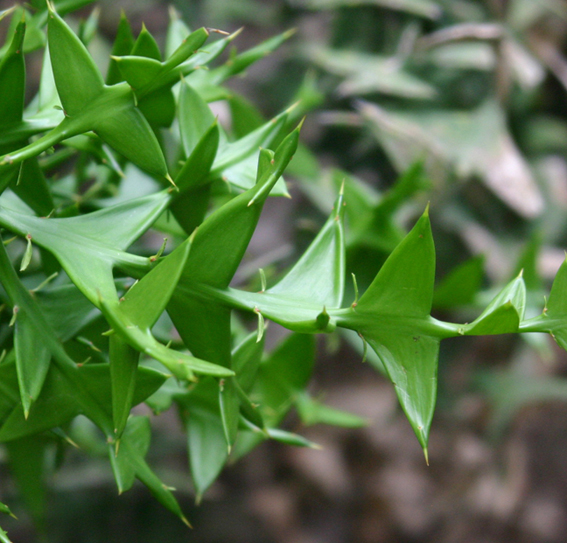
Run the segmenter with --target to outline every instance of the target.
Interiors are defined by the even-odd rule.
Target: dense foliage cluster
[[[437,394],[438,353],[441,340],[451,337],[526,332],[549,332],[561,347],[567,348],[567,265],[561,266],[541,315],[526,317],[526,286],[521,272],[500,291],[475,320],[462,325],[431,317],[433,304],[459,297],[478,274],[478,261],[459,271],[434,293],[436,255],[427,208],[407,235],[401,235],[394,213],[423,184],[424,170],[432,178],[440,165],[457,161],[463,169],[484,167],[441,144],[439,157],[418,138],[419,150],[431,151],[421,163],[407,153],[407,137],[415,139],[415,124],[439,124],[439,115],[414,111],[405,115],[360,102],[359,112],[377,130],[394,163],[408,171],[380,201],[351,177],[341,178],[330,217],[299,260],[280,277],[266,277],[262,269],[259,292],[230,286],[254,232],[266,198],[288,196],[283,174],[296,152],[295,173],[301,178],[307,151],[298,146],[302,105],[289,108],[266,123],[242,97],[227,89],[224,82],[278,47],[290,35],[286,33],[219,62],[237,34],[212,39],[210,28],[191,31],[173,14],[164,55],[145,27],[135,39],[125,16],[121,19],[105,80],[87,48],[97,29],[94,16],[74,32],[62,17],[74,2],[39,4],[33,15],[18,7],[0,14],[12,18],[6,42],[0,53],[0,220],[3,242],[0,246],[1,299],[0,436],[14,474],[31,504],[37,504],[44,451],[55,446],[61,451],[80,439],[79,425],[94,424],[102,434],[119,491],[129,490],[137,477],[166,508],[186,520],[170,488],[163,484],[145,459],[151,436],[150,418],[132,414],[132,407],[145,402],[156,414],[175,407],[186,430],[191,473],[198,500],[230,459],[241,457],[266,438],[298,446],[314,445],[278,426],[293,405],[302,419],[354,426],[363,423],[358,417],[327,408],[305,391],[313,369],[315,334],[353,330],[375,353],[375,364],[388,375],[425,455]],[[390,91],[425,99],[434,91],[426,84],[368,58],[377,80],[368,82],[352,58],[313,49],[308,54],[329,70],[349,72],[339,88],[343,94],[358,94],[388,82]],[[375,228],[380,228],[388,257],[359,297],[356,275],[346,268],[345,247],[363,246]],[[25,53],[42,48],[47,34],[39,94],[25,106],[26,76]],[[542,203],[536,198],[524,201],[495,181],[493,169],[480,172],[502,198],[526,216],[539,213]],[[264,352],[266,319],[276,322],[294,332],[271,352]],[[488,100],[475,111],[474,122],[497,122],[497,104]],[[208,104],[224,100],[230,107],[231,126],[222,126]],[[153,253],[137,239],[155,232],[168,239]],[[257,329],[249,334],[238,318],[242,311],[257,318]],[[353,231],[346,239],[342,224],[346,214]],[[317,202],[316,184],[306,189]],[[381,78],[379,67],[388,70],[388,79]],[[401,124],[408,129],[392,135]]]

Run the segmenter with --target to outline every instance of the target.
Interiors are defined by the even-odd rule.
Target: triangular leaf
[[[163,312],[175,288],[186,263],[191,247],[191,241],[187,240],[166,257],[161,260],[153,269],[127,291],[120,303],[120,312],[133,323],[143,329],[150,329]]]
[[[434,411],[437,388],[437,359],[440,340],[445,332],[437,328],[430,316],[435,269],[435,251],[427,209],[415,226],[388,258],[375,279],[360,300],[353,305],[340,324],[358,331],[373,348],[378,355],[396,389],[399,401],[411,424],[426,455],[429,430]],[[455,335],[453,330],[446,335]]]
[[[23,44],[26,26],[25,21],[20,21],[16,28],[7,52],[0,60],[0,87],[2,90],[2,100],[0,100],[0,126],[4,127],[18,123],[22,120],[24,105],[26,78]]]
[[[26,419],[32,403],[37,399],[41,391],[50,364],[51,354],[36,331],[25,310],[19,310],[17,316],[15,326],[15,335],[14,339],[20,394]]]
[[[218,476],[228,457],[228,450],[222,422],[218,398],[218,383],[212,379],[203,379],[181,404],[181,414],[187,434],[190,466],[198,503],[206,491]]]
[[[48,36],[51,60],[56,85],[64,109],[68,115],[73,116],[80,113],[83,109],[87,107],[103,92],[104,82],[101,75],[92,58],[83,44],[56,12],[52,8],[51,4],[48,4],[49,11],[48,20]]]
[[[170,489],[165,485],[161,481],[150,468],[144,458],[149,442],[150,430],[149,419],[145,417],[133,417],[123,436],[118,453],[113,459],[115,452],[113,447],[109,445],[109,454],[117,482],[121,491],[132,485],[132,473],[145,484],[157,500],[169,510],[181,519],[184,523],[188,523]]]
[[[115,335],[109,339],[109,353],[112,397],[112,416],[116,438],[120,438],[125,428],[132,407],[135,388],[138,364],[140,353],[131,347],[120,338]]]
[[[427,210],[409,234],[404,239],[392,253],[356,306],[357,311],[371,311],[404,317],[428,317],[431,311],[435,270],[435,254],[428,214]]]
[[[334,211],[309,247],[290,271],[274,286],[268,289],[268,293],[312,302],[326,308],[340,307],[343,296],[345,270],[343,221],[344,205],[342,193],[335,202]]]
[[[518,331],[519,325],[524,316],[526,301],[526,290],[523,278],[519,276],[503,288],[476,320],[471,323],[462,327],[460,332],[466,335],[487,335],[494,334],[513,333]]]

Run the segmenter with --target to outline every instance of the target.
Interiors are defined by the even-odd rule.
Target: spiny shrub
[[[121,19],[105,81],[86,47],[96,26],[93,16],[74,33],[49,2],[31,15],[22,8],[15,9],[0,63],[0,227],[0,274],[3,311],[0,317],[0,436],[16,478],[25,471],[40,482],[43,453],[53,445],[61,449],[78,440],[74,430],[86,417],[102,432],[119,492],[130,489],[137,477],[167,509],[186,520],[171,489],[162,483],[145,459],[151,436],[149,417],[131,414],[133,407],[144,402],[158,413],[175,407],[186,431],[190,468],[198,500],[230,459],[241,457],[266,438],[298,446],[312,446],[306,439],[277,427],[294,404],[305,421],[357,425],[359,418],[333,410],[310,398],[306,390],[313,368],[315,335],[342,328],[355,331],[378,355],[425,454],[436,400],[438,351],[441,340],[456,336],[548,331],[562,347],[567,347],[567,265],[561,267],[541,316],[524,320],[526,292],[521,274],[506,286],[473,323],[445,323],[431,316],[436,254],[427,210],[389,257],[368,288],[359,298],[354,277],[354,298],[344,302],[345,268],[343,218],[348,203],[340,190],[329,218],[297,263],[271,286],[261,270],[261,289],[255,292],[231,287],[231,281],[244,256],[267,197],[288,195],[282,176],[298,147],[297,113],[290,109],[263,123],[239,96],[225,87],[224,82],[276,48],[289,34],[284,34],[221,62],[217,61],[236,34],[213,39],[205,27],[192,32],[175,16],[170,23],[165,58],[145,27],[135,39],[125,16]],[[38,96],[25,106],[25,53],[43,46],[47,25],[47,44]],[[268,318],[294,332],[272,351],[264,353],[265,326]],[[232,111],[232,130],[221,126],[208,104],[225,99]],[[156,254],[148,253],[147,243],[133,243],[150,230],[169,237]],[[244,333],[232,310],[251,313],[257,320],[257,331]],[[21,485],[31,504],[38,485]]]

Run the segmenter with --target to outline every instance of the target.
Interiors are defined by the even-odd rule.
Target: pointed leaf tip
[[[425,459],[427,466],[429,466],[429,462],[428,449],[429,448],[425,447],[423,449]]]
[[[285,111],[286,114],[288,114],[299,106],[301,102],[301,100],[297,100],[297,101],[291,104]]]
[[[283,35],[284,39],[288,39],[292,36],[297,32],[297,29],[295,28],[291,28],[283,33]]]

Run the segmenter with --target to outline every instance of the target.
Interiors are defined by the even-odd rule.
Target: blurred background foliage
[[[270,118],[299,98],[294,120],[307,113],[301,146],[286,176],[293,199],[271,198],[250,249],[249,265],[236,276],[242,284],[255,282],[259,257],[268,275],[274,276],[296,259],[322,225],[344,181],[347,204],[348,273],[355,273],[362,291],[429,201],[438,258],[438,286],[434,301],[437,315],[460,322],[473,320],[499,287],[523,270],[528,290],[528,317],[537,315],[567,246],[567,60],[566,55],[567,4],[560,0],[180,0],[172,4],[193,29],[205,24],[231,32],[246,27],[234,44],[240,51],[293,27],[297,31],[283,46],[230,85],[247,100],[214,104],[222,123],[237,119],[236,108],[257,109],[257,118]],[[86,425],[82,447],[92,444],[91,457],[73,453],[59,472],[57,450],[53,451],[49,522],[54,541],[98,541],[293,542],[561,542],[567,530],[567,405],[567,359],[546,336],[460,338],[446,342],[441,351],[439,400],[430,443],[431,466],[426,466],[387,381],[374,371],[379,361],[360,364],[362,346],[357,336],[321,337],[313,394],[325,393],[325,402],[367,418],[370,424],[362,429],[303,427],[291,416],[287,426],[324,446],[322,451],[287,448],[268,442],[226,472],[198,509],[194,507],[187,472],[184,440],[175,417],[159,417],[149,461],[178,484],[178,495],[196,528],[190,532],[157,506],[140,486],[116,500],[111,473]],[[146,0],[100,1],[97,35],[89,47],[95,58],[106,59],[123,8],[138,32],[142,21],[164,46],[169,4]],[[32,525],[8,520],[2,524],[14,541],[35,541]],[[0,501],[18,504],[2,463]],[[31,80],[39,78],[40,58],[29,60]],[[87,18],[93,9],[88,7],[74,16]]]

